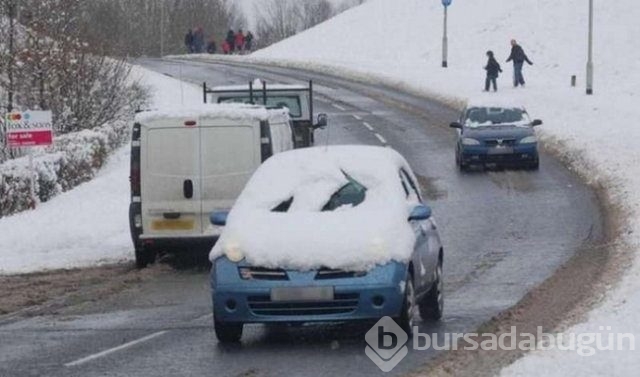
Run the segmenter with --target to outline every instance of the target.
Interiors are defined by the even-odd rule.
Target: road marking
[[[369,123],[365,122],[363,122],[363,124],[368,130],[373,131],[374,131],[374,129]]]
[[[374,134],[382,144],[386,145],[387,144],[387,140],[379,134],[378,133],[374,133]]]
[[[346,111],[346,108],[343,107],[337,104],[333,103],[331,105],[335,108],[342,111]]]
[[[320,97],[318,97],[316,96],[314,99],[320,102],[324,103],[328,103],[331,101]]]
[[[358,115],[354,114],[351,116],[357,120],[361,121],[363,118]]]
[[[83,364],[90,361],[100,358],[132,346],[145,342],[165,334],[168,331],[160,331],[144,337],[121,345],[86,357],[79,359],[75,361],[64,364],[65,367],[71,367]]]

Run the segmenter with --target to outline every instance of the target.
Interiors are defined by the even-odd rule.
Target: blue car
[[[402,156],[388,148],[361,146],[335,146],[295,150],[274,155],[259,168],[245,188],[230,212],[215,212],[210,216],[213,224],[226,227],[211,254],[213,265],[210,276],[215,332],[220,342],[239,342],[244,325],[250,323],[291,323],[377,320],[385,316],[393,317],[405,331],[411,332],[416,308],[424,320],[439,320],[443,313],[443,249],[430,208],[423,203],[421,193],[413,172]]]
[[[522,167],[536,171],[539,167],[539,158],[537,140],[534,127],[541,125],[543,121],[537,120],[531,121],[525,109],[516,107],[469,106],[463,112],[459,121],[451,123],[450,127],[458,129],[458,137],[456,145],[456,164],[462,172],[473,166],[484,166],[489,164],[503,166]]]

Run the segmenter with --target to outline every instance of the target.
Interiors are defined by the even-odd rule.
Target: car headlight
[[[242,261],[245,257],[240,248],[237,244],[230,244],[225,246],[225,255],[231,262],[236,263]]]
[[[465,145],[479,145],[481,144],[480,141],[477,140],[472,138],[463,138],[462,140],[462,144]]]
[[[532,144],[537,143],[537,138],[535,135],[531,135],[523,138],[519,141],[519,144]]]

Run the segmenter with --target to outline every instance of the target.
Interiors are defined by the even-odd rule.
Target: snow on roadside
[[[449,10],[449,69],[441,69],[442,6],[439,1],[409,0],[372,0],[308,31],[244,58],[250,61],[293,66],[380,82],[458,103],[489,99],[519,101],[528,109],[533,118],[542,118],[545,123],[538,132],[549,145],[558,141],[566,158],[591,182],[605,184],[614,202],[626,210],[630,219],[622,240],[635,251],[640,243],[640,150],[637,146],[640,136],[638,98],[640,50],[634,48],[640,35],[640,8],[635,0],[621,0],[614,2],[595,2],[595,96],[585,96],[584,89],[588,3],[582,0],[512,0],[454,1]],[[640,365],[640,358],[633,352],[599,352],[595,357],[583,357],[574,352],[540,351],[530,354],[504,371],[503,375],[636,375]],[[605,340],[608,333],[633,333],[640,341],[640,322],[636,320],[640,305],[640,264],[636,255],[621,281],[600,306],[591,312],[586,322],[566,331],[574,333],[602,333]],[[535,65],[525,67],[526,89],[514,89],[511,84],[512,67],[504,62],[509,52],[511,38],[518,39]],[[486,50],[493,50],[504,71],[499,80],[499,93],[482,93]],[[578,88],[570,87],[570,75],[578,76]]]
[[[128,222],[129,188],[129,146],[125,146],[112,155],[107,164],[94,179],[54,198],[42,204],[34,211],[28,211],[0,219],[0,274],[24,273],[49,269],[81,267],[132,259],[133,254]],[[153,93],[152,102],[154,108],[167,108],[183,104],[199,104],[201,100],[201,93],[199,88],[139,67],[133,67],[133,77],[151,89]]]

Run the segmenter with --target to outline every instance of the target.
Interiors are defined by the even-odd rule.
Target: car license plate
[[[492,155],[501,154],[513,154],[513,148],[511,147],[493,147],[495,148],[491,148],[488,150],[488,154]]]
[[[157,230],[190,230],[194,229],[195,221],[192,219],[176,219],[174,220],[156,220],[152,222],[152,229]]]
[[[290,288],[271,288],[271,301],[279,302],[286,301],[332,301],[334,298],[334,287],[294,287]]]

